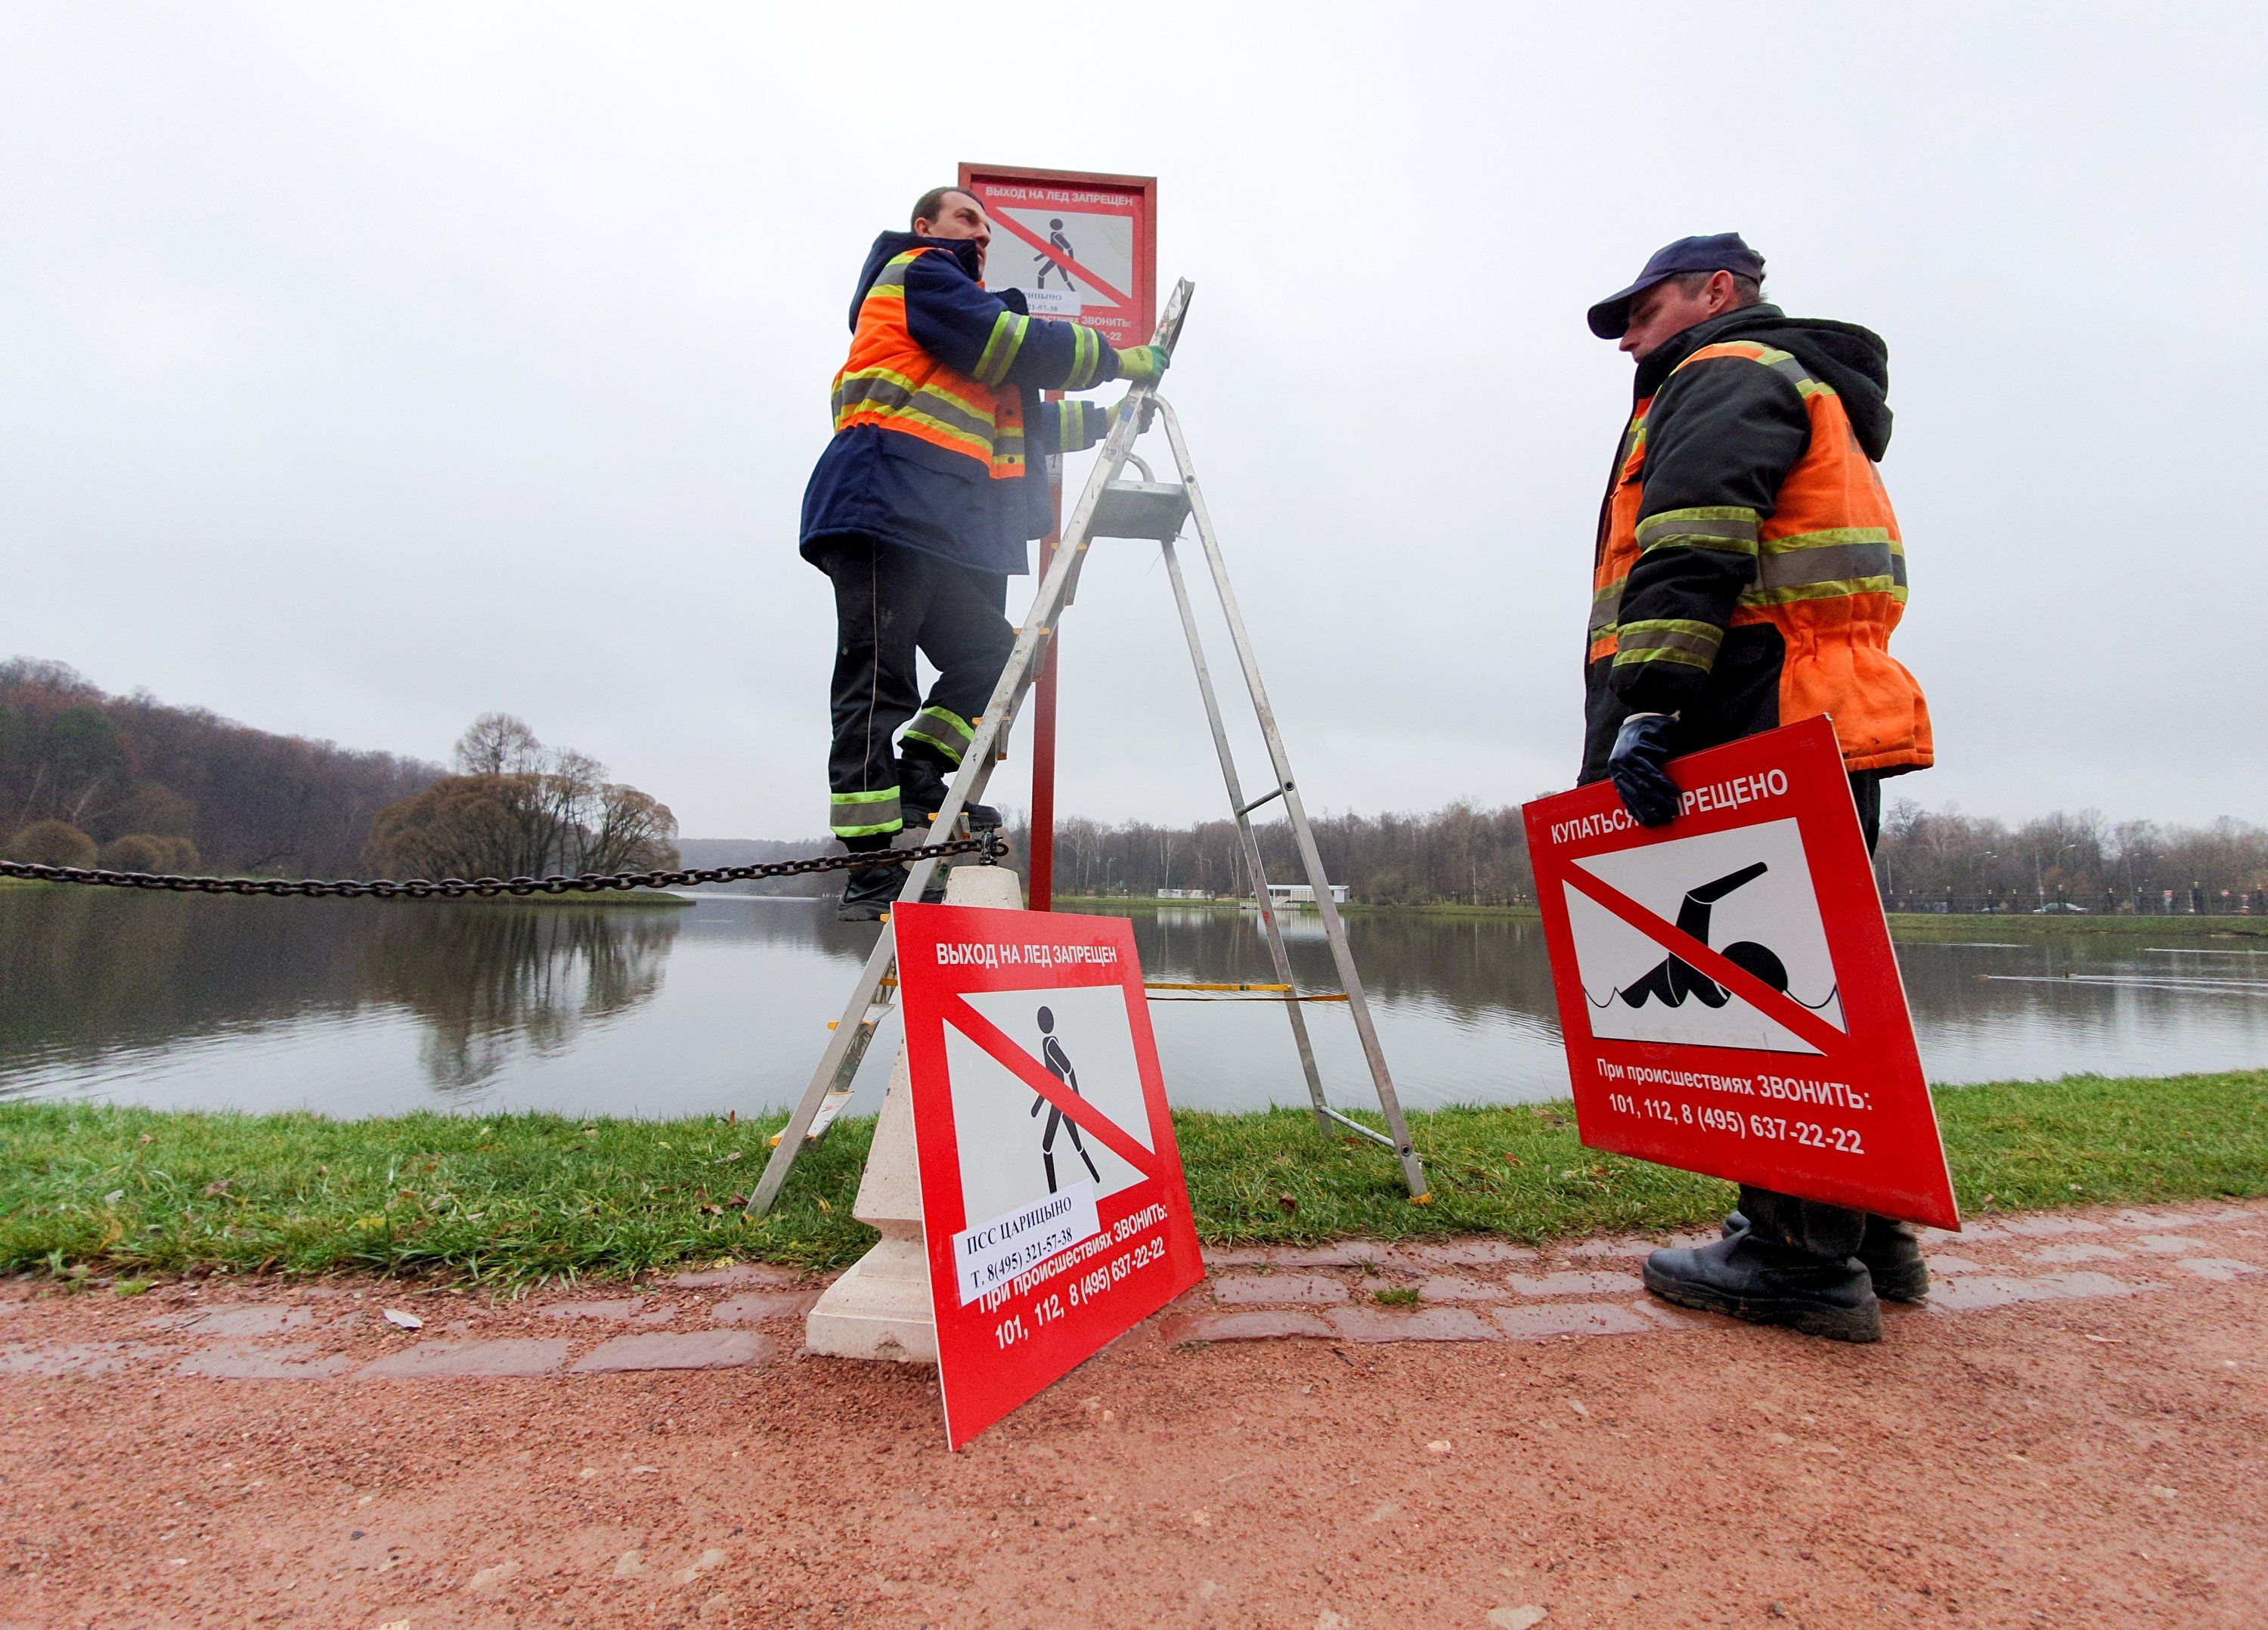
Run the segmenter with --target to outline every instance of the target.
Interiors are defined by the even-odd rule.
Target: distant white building
[[[1216,897],[1212,890],[1199,889],[1174,889],[1161,888],[1155,890],[1155,897],[1161,899],[1170,899],[1211,901]]]
[[[1267,885],[1271,903],[1281,905],[1314,905],[1317,900],[1314,887],[1307,883],[1281,883],[1272,882]],[[1350,886],[1343,883],[1329,884],[1331,900],[1336,904],[1347,904],[1350,898]]]

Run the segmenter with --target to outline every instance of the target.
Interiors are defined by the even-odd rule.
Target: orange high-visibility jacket
[[[917,343],[909,328],[906,303],[907,270],[917,258],[933,250],[916,247],[890,260],[865,290],[847,360],[832,384],[835,431],[868,424],[915,437],[939,448],[976,460],[992,479],[1014,479],[1025,474],[1026,458],[1022,389],[1012,384],[1003,388],[953,367]]]
[[[1680,749],[1690,750],[1824,713],[1832,718],[1848,770],[1894,771],[1927,767],[1934,756],[1926,704],[1917,682],[1887,649],[1907,599],[1906,560],[1897,522],[1876,469],[1837,389],[1789,351],[1756,339],[1725,338],[1694,348],[1636,408],[1626,428],[1601,523],[1587,665],[1590,676],[1585,778],[1600,776],[1620,719],[1635,711],[1679,712],[1686,723]],[[1649,417],[1655,404],[1700,368],[1724,370],[1682,415],[1680,490],[1648,499]],[[1722,437],[1734,463],[1751,452],[1756,419],[1772,414],[1786,421],[1782,446],[1802,450],[1770,490],[1770,468],[1707,472],[1711,437]],[[1765,306],[1747,323],[1712,322],[1712,329],[1764,327]],[[1746,502],[1675,503],[1696,493]]]
[[[977,278],[980,259],[976,244],[887,232],[878,237],[862,269],[850,314],[851,348],[832,386],[833,435],[806,489],[800,542],[807,557],[850,535],[908,547],[989,573],[1021,573],[1027,567],[1026,541],[1044,535],[1052,519],[1044,455],[1084,449],[1105,433],[1108,415],[1094,403],[1040,402],[1043,389],[1083,390],[1117,376],[1116,353],[1098,333],[1079,324],[1030,317],[1019,291],[987,291]]]

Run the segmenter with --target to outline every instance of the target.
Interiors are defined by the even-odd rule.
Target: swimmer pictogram
[[[1579,870],[1654,915],[1662,933],[1652,933],[1587,899],[1568,901],[1594,1029],[1601,1036],[1701,1045],[1818,1047],[1814,1025],[1786,1023],[1790,1007],[1841,1028],[1837,979],[1802,843],[1793,822],[1783,820],[1728,832],[1669,839],[1592,859]]]
[[[1675,1009],[1690,998],[1712,1009],[1724,1007],[1731,999],[1729,992],[1676,956],[1669,955],[1640,980],[1616,993],[1627,1007],[1640,1007],[1652,999]],[[1675,922],[1678,930],[1708,945],[1712,911],[1716,903],[1769,872],[1768,863],[1758,861],[1686,891]],[[1788,973],[1779,955],[1756,940],[1742,940],[1718,948],[1725,958],[1783,994],[1789,991]]]

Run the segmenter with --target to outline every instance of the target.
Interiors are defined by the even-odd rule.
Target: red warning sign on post
[[[957,1449],[1204,1276],[1129,923],[1126,919],[905,904],[893,912],[947,1441]]]
[[[1950,1228],[1960,1226],[1950,1180],[1873,872],[1830,722],[1817,718],[1673,761],[1670,771],[1683,797],[1678,818],[1661,829],[1638,827],[1607,782],[1531,802],[1523,808],[1582,1139],[1585,1145],[1800,1196]]]
[[[1146,343],[1156,322],[1156,181],[1152,178],[962,164],[957,184],[982,202],[994,228],[983,281],[993,292],[1012,287],[1022,290],[1031,315],[1079,321],[1122,350]]]

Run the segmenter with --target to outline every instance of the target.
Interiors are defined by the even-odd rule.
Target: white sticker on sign
[[[1084,301],[1077,291],[1049,289],[1046,290],[1027,290],[1025,297],[1029,315],[1058,320],[1077,320],[1084,307]]]
[[[1101,1232],[1094,1184],[1083,1182],[954,1235],[953,1244],[960,1302],[965,1306],[1054,1255]]]

